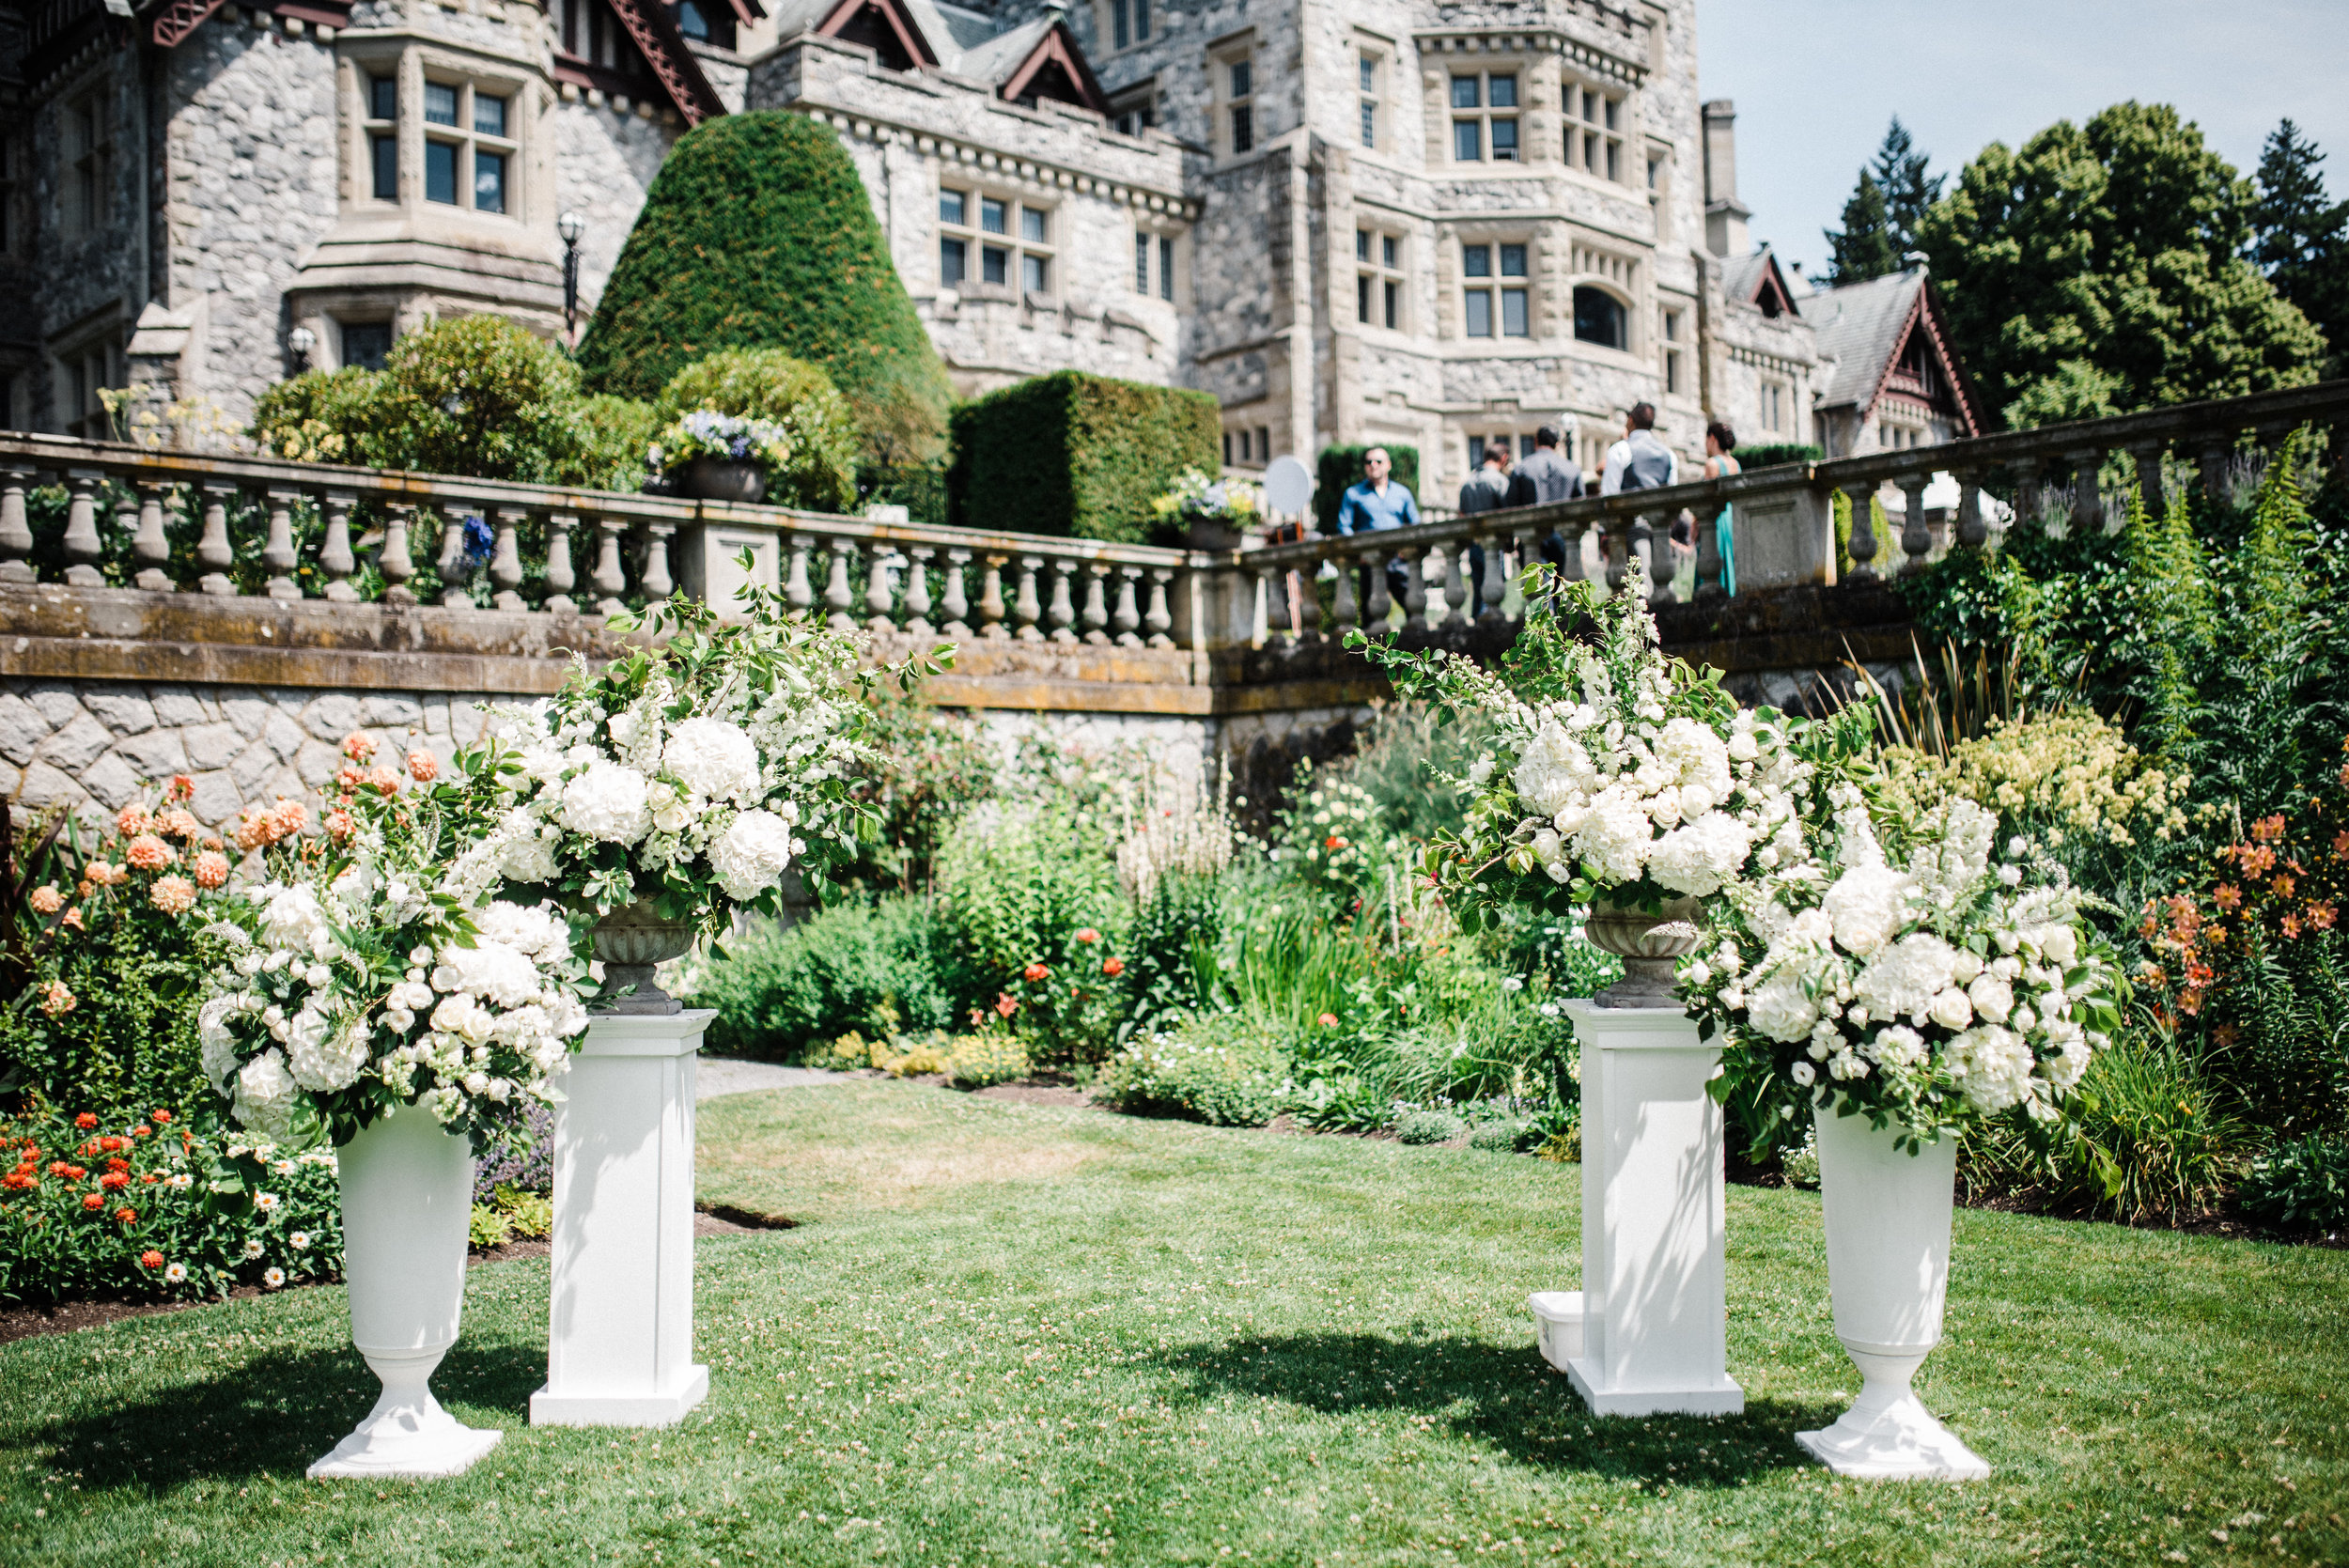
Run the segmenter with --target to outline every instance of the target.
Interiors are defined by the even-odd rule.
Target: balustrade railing
[[[159,450],[0,432],[0,581],[177,592],[537,615],[596,615],[688,592],[726,607],[749,568],[794,608],[840,627],[985,641],[1202,651],[1291,634],[1309,638],[1506,625],[1522,613],[1524,568],[1547,558],[1570,581],[1595,572],[1609,587],[1674,603],[1685,565],[1669,542],[1676,519],[1693,522],[1693,599],[1713,602],[1725,592],[1715,520],[1729,508],[1737,592],[1837,580],[1834,495],[1850,498],[1849,582],[1916,571],[1940,548],[1982,549],[1991,536],[1983,495],[2002,491],[2024,520],[2065,505],[2070,527],[2102,527],[2127,492],[2104,489],[2109,458],[2153,494],[2175,476],[2217,491],[2233,484],[2247,444],[2268,451],[2306,423],[2330,431],[2329,460],[2342,460],[2349,382],[2328,384],[1814,464],[1795,464],[1678,487],[1428,521],[1414,528],[1236,551],[1180,550],[845,517],[679,499]],[[1926,524],[1925,490],[1943,474],[1958,481],[1953,528],[1939,541]],[[1878,539],[1870,504],[1889,487],[1905,498],[1899,536]]]

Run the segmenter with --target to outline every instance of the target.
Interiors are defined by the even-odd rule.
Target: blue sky
[[[2217,150],[2248,175],[2267,133],[2288,115],[2330,155],[2322,168],[2334,199],[2349,196],[2349,0],[1698,0],[1701,93],[1737,101],[1740,196],[1755,211],[1753,237],[1774,242],[1781,256],[1819,269],[1828,254],[1821,229],[1839,225],[1841,207],[1896,112],[1939,172],[1958,168],[1992,139],[2015,146],[2061,117],[2080,121],[2108,104],[2131,99],[2172,103],[2199,125]]]

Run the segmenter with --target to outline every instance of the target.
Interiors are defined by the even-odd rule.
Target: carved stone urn
[[[647,902],[640,901],[610,912],[599,921],[592,932],[594,956],[605,965],[604,986],[591,1011],[622,1015],[673,1015],[682,1010],[682,1002],[661,991],[656,981],[657,965],[685,955],[696,936],[693,923],[661,916]]]
[[[766,490],[766,475],[760,464],[753,460],[699,457],[681,464],[675,478],[677,493],[688,497],[729,503],[756,504],[763,500]]]
[[[1669,900],[1655,914],[1631,904],[1617,904],[1604,895],[1595,901],[1584,925],[1585,934],[1595,946],[1623,959],[1625,978],[1593,999],[1598,1006],[1615,1008],[1682,1007],[1672,991],[1674,961],[1694,950],[1701,935],[1701,904],[1693,896]]]

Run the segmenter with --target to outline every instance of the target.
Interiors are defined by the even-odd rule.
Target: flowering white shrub
[[[1464,834],[1431,848],[1431,864],[1448,893],[1459,893],[1465,915],[1480,905],[1532,902],[1563,913],[1599,898],[1654,908],[1672,898],[1709,898],[1744,872],[1753,852],[1795,818],[1792,794],[1812,770],[1791,741],[1807,724],[1768,709],[1742,710],[1719,686],[1718,672],[1700,672],[1659,650],[1654,620],[1636,594],[1601,598],[1594,583],[1549,584],[1540,569],[1530,571],[1526,625],[1502,671],[1486,672],[1465,657],[1437,651],[1410,654],[1356,635],[1355,643],[1390,668],[1401,691],[1459,709],[1480,709],[1493,720],[1498,745],[1461,781],[1474,795]],[[1589,615],[1598,626],[1594,644],[1570,638],[1561,613]]]
[[[2083,917],[2083,896],[2024,838],[1998,846],[1996,817],[1961,797],[1915,824],[1879,821],[1861,784],[1836,779],[1804,797],[1808,808],[1770,842],[1770,864],[1727,888],[1713,908],[1707,939],[1679,970],[1679,989],[1691,1013],[1720,1025],[1726,1036],[1720,1094],[1747,1096],[1746,1110],[1791,1121],[1807,1106],[1848,1102],[1877,1123],[1896,1123],[1903,1141],[1930,1141],[1971,1119],[2012,1112],[2052,1121],[2118,1020],[2116,966]]]
[[[503,728],[459,755],[456,771],[488,831],[451,860],[435,891],[467,908],[502,886],[518,904],[552,898],[585,925],[618,908],[648,900],[664,915],[715,928],[738,907],[769,903],[795,861],[849,855],[874,811],[850,799],[851,768],[863,754],[864,689],[885,676],[908,683],[935,660],[863,669],[863,637],[785,614],[771,594],[753,589],[748,619],[724,624],[693,600],[659,606],[646,629],[666,638],[593,672],[580,660],[560,693],[528,707],[495,709]]]

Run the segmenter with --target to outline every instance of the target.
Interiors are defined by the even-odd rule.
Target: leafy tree
[[[1929,157],[1915,150],[1910,133],[1895,115],[1872,165],[1860,169],[1855,191],[1843,210],[1843,230],[1825,232],[1830,247],[1829,282],[1839,285],[1862,281],[1902,270],[1904,256],[1917,245],[1917,236],[1925,214],[1939,198],[1945,177],[1928,175]]]
[[[2171,106],[2131,102],[2109,107],[2080,127],[2061,120],[2015,150],[1994,142],[1962,171],[1955,191],[1931,208],[1917,238],[1932,257],[1936,283],[1966,365],[2010,426],[2121,413],[2158,403],[2238,396],[2315,379],[2324,343],[2306,317],[2246,259],[2254,192]]]
[[[725,349],[775,349],[822,366],[855,411],[868,458],[880,462],[928,461],[942,455],[952,388],[898,274],[854,164],[831,130],[798,114],[760,110],[708,121],[678,141],[655,178],[579,351],[588,389],[650,399],[685,365]]]
[[[2331,351],[2329,376],[2349,371],[2349,201],[2329,202],[2319,165],[2326,157],[2287,116],[2266,141],[2257,176],[2259,194],[2252,210],[2249,257],[2284,298],[2299,308],[2325,334]]]

